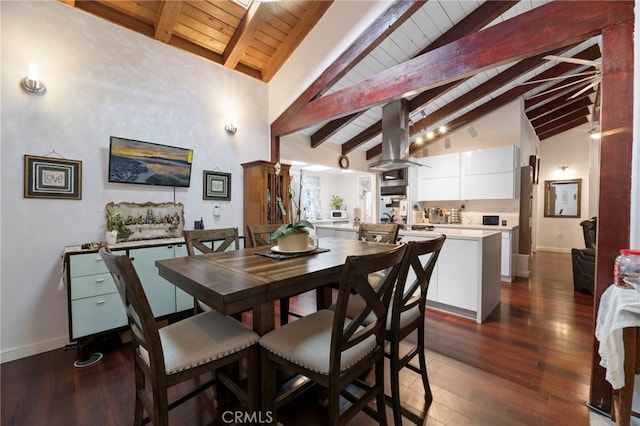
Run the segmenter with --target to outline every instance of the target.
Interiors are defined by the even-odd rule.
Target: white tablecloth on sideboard
[[[612,385],[613,389],[621,389],[625,386],[624,361],[623,328],[630,327],[640,327],[640,292],[635,289],[625,289],[612,284],[602,295],[597,315],[595,335],[599,343],[599,354],[601,358],[600,365],[606,369],[606,380]]]

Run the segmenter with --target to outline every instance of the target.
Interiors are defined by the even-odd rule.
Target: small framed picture
[[[24,198],[33,198],[70,199],[80,200],[82,196],[82,163],[81,161],[26,155],[24,157]]]
[[[203,200],[220,200],[231,201],[231,174],[217,171],[205,171],[203,173]]]

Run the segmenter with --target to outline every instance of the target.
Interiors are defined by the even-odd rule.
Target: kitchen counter
[[[399,232],[399,236],[409,235],[434,238],[442,234],[449,236],[454,236],[460,239],[476,239],[491,235],[501,231],[498,229],[492,229],[498,227],[487,227],[487,229],[474,229],[454,228],[447,226],[434,225],[434,230],[419,230],[401,229]],[[353,239],[358,230],[359,229],[351,224],[332,224],[318,223],[316,227],[318,229],[331,230],[345,232],[350,232],[354,233]]]
[[[432,230],[399,230],[400,241],[422,240],[435,238],[443,234],[447,236],[431,279],[427,299],[428,306],[456,315],[472,319],[479,323],[483,322],[499,303],[501,279],[501,232],[497,229],[464,229],[438,226]],[[333,225],[325,224],[317,224],[316,231],[321,247],[323,237],[357,239],[357,228],[350,224]]]
[[[453,229],[473,229],[486,230],[505,231],[509,231],[520,228],[519,225],[509,225],[505,226],[499,225],[493,225],[471,224],[462,223],[460,224],[433,224],[434,227]],[[428,223],[424,223],[420,225],[431,225]]]

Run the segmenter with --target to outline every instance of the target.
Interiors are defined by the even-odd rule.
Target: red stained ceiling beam
[[[532,119],[527,115],[530,120],[532,126],[536,128],[552,120],[565,116],[575,110],[590,107],[592,103],[589,97],[584,97],[582,98],[563,102],[556,107],[548,110],[541,114],[536,119]]]
[[[565,115],[557,117],[540,126],[539,126],[534,129],[537,134],[543,134],[564,126],[568,123],[570,123],[581,118],[588,119],[590,112],[588,108],[580,108],[580,109],[572,111]]]
[[[585,117],[581,117],[583,118],[578,118],[570,122],[567,122],[563,125],[555,128],[547,132],[538,134],[537,132],[538,137],[541,141],[547,139],[571,129],[580,126],[589,122],[589,120]]]
[[[334,62],[275,120],[272,126],[279,126],[313,99],[320,96],[355,66],[359,61],[365,57],[390,34],[422,7],[425,1],[411,1],[397,0],[368,28],[354,42],[338,59]]]
[[[517,1],[489,1],[484,3],[418,53],[416,57],[447,44],[467,35],[480,30],[518,3]],[[442,94],[465,81],[461,80],[457,82],[422,93],[413,98],[409,104],[409,111],[415,111]],[[350,116],[351,120],[345,121],[335,120],[327,124],[312,136],[312,147],[316,147],[320,143],[326,140],[339,129],[359,116],[354,114]],[[378,122],[374,124],[342,145],[342,154],[346,154],[361,144],[380,134],[371,133],[372,128],[382,127]],[[335,126],[334,121],[340,121],[341,127]],[[370,135],[369,139],[363,139],[365,134]],[[325,136],[320,140],[320,131]],[[328,132],[333,129],[333,133]],[[360,141],[356,145],[355,141]]]
[[[359,83],[310,102],[284,125],[272,125],[272,135],[285,135],[324,121],[341,117],[366,108],[404,97],[463,78],[484,70],[574,44],[601,33],[603,28],[619,23],[633,20],[633,2],[617,2],[596,1],[580,3],[578,10],[573,2],[551,2],[509,20],[468,36],[382,72]]]

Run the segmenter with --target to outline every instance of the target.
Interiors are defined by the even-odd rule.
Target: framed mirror
[[[580,218],[581,194],[581,179],[573,179],[571,180],[549,180],[545,181],[544,207],[544,217],[573,218]]]

